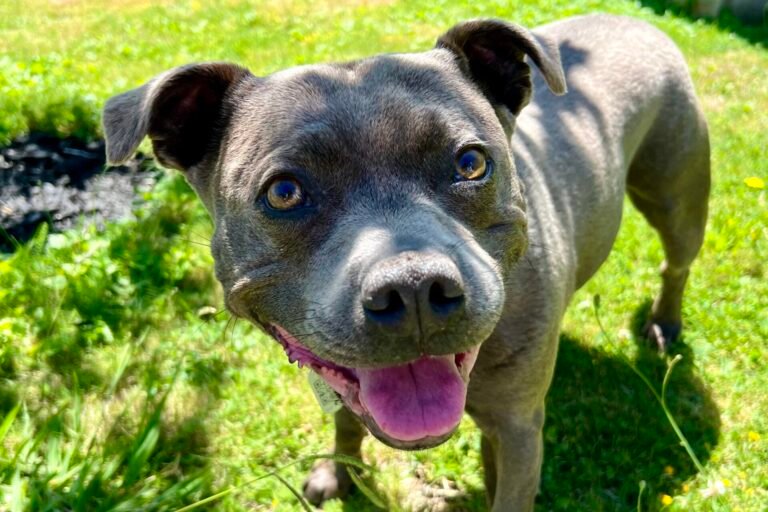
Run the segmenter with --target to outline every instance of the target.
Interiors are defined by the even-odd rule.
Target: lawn
[[[768,511],[768,192],[754,176],[768,182],[768,29],[742,27],[728,17],[710,23],[663,11],[658,1],[561,0],[501,1],[276,0],[263,2],[10,0],[0,6],[0,144],[31,130],[98,138],[100,109],[108,96],[139,84],[169,67],[199,60],[233,60],[262,75],[291,65],[354,58],[385,51],[417,51],[429,48],[440,33],[459,20],[480,16],[502,17],[529,26],[580,13],[599,11],[627,14],[650,21],[673,37],[686,55],[710,125],[713,148],[713,187],[709,228],[702,253],[693,269],[684,310],[685,338],[673,351],[683,357],[673,370],[666,395],[670,410],[704,469],[700,472],[684,449],[655,397],[634,370],[640,371],[659,390],[670,360],[645,349],[637,333],[656,289],[661,250],[656,236],[629,204],[615,251],[596,277],[576,295],[564,323],[556,376],[548,399],[544,466],[537,510],[576,511]],[[0,256],[0,510],[176,510],[228,489],[233,490],[200,508],[220,510],[302,510],[290,487],[299,488],[313,456],[329,452],[333,422],[316,405],[302,370],[288,364],[276,343],[224,311],[209,252],[210,221],[181,177],[169,172],[130,220],[56,234],[41,233],[14,253]],[[485,510],[477,430],[467,418],[455,438],[434,451],[400,453],[370,439],[364,443],[364,459],[375,467],[375,486],[391,510]],[[348,503],[331,502],[325,510],[378,510],[359,492]],[[599,322],[593,304],[600,295]]]

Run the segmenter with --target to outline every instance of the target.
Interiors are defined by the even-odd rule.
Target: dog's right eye
[[[288,177],[279,177],[272,180],[267,189],[266,196],[266,201],[268,206],[273,209],[282,211],[291,210],[305,205],[308,199],[300,183],[295,179]]]
[[[487,176],[490,170],[490,162],[486,157],[485,153],[477,148],[468,148],[459,154],[455,163],[456,172],[455,181],[478,181]]]

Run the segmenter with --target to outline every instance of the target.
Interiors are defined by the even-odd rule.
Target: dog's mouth
[[[357,368],[345,367],[320,358],[279,325],[271,325],[268,330],[282,345],[291,363],[296,362],[300,367],[309,366],[337,393],[348,408],[362,419],[371,432],[384,443],[399,449],[419,449],[435,446],[450,438],[460,422],[464,411],[469,376],[477,358],[480,344],[466,352],[442,356],[425,356],[405,364],[383,368]]]

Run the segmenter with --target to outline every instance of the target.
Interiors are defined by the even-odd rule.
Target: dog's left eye
[[[266,202],[272,209],[284,211],[294,209],[307,204],[307,197],[300,183],[295,179],[288,177],[278,177],[271,181],[266,192]]]
[[[485,155],[480,149],[472,148],[462,152],[457,156],[455,166],[456,174],[455,181],[461,181],[466,180],[473,181],[480,180],[488,174],[490,164]]]

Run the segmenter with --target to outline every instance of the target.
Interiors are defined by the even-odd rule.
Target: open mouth
[[[425,356],[405,364],[384,368],[354,368],[341,366],[318,357],[283,328],[274,324],[269,326],[270,332],[282,345],[291,363],[296,362],[300,367],[307,366],[317,373],[339,395],[346,406],[363,420],[374,435],[384,442],[398,448],[421,448],[438,444],[449,438],[459,424],[463,414],[469,377],[479,351],[479,345],[466,352],[441,356]]]

